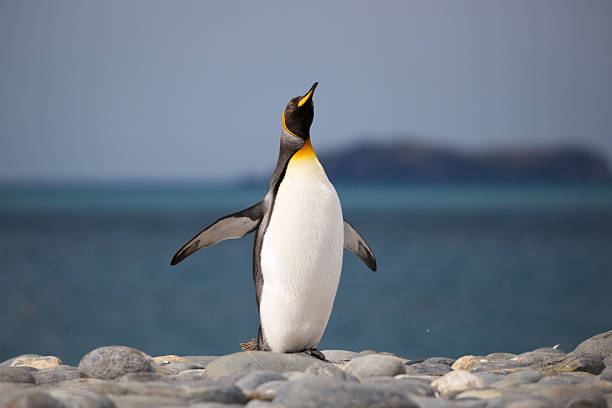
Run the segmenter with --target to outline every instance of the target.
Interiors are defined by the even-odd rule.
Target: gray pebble
[[[0,407],[5,408],[65,408],[62,403],[45,392],[34,390],[20,390],[15,392],[10,392],[0,396]]]
[[[403,393],[387,388],[375,385],[359,384],[329,380],[301,380],[292,383],[292,385],[279,394],[272,403],[278,405],[299,408],[318,408],[335,407],[339,408],[350,407],[396,407],[417,408],[413,401]]]
[[[315,363],[306,369],[305,373],[311,375],[323,377],[336,379],[336,380],[352,382],[357,383],[361,381],[354,375],[332,364],[326,363]]]
[[[404,365],[400,359],[390,356],[378,354],[374,354],[356,358],[355,358],[344,367],[346,371],[362,379],[373,376],[393,376],[401,374],[405,374],[406,370]]]
[[[123,346],[108,346],[95,349],[86,354],[80,361],[78,369],[82,376],[99,378],[104,379],[113,379],[128,373],[141,372],[155,372],[154,363],[151,357],[144,353],[136,349]]]
[[[36,382],[35,378],[32,373],[28,370],[22,367],[12,367],[2,366],[0,369],[0,382],[28,383],[34,383]]]
[[[60,365],[58,366],[52,367],[34,372],[32,374],[35,379],[37,384],[48,384],[55,383],[63,381],[71,380],[81,378],[77,368],[72,366],[64,365]]]
[[[497,382],[501,381],[507,378],[507,374],[503,373],[498,373],[482,371],[473,373],[476,376],[482,380],[486,385],[490,385]]]
[[[602,333],[596,335],[580,343],[571,354],[574,355],[582,355],[587,354],[596,356],[602,359],[612,357],[612,330]]]
[[[244,391],[242,392],[249,393],[254,391],[262,384],[272,381],[280,381],[287,380],[286,377],[278,373],[269,371],[255,371],[250,373],[238,380],[235,384],[238,387]]]
[[[168,371],[172,374],[178,374],[183,371],[187,370],[196,369],[204,369],[204,366],[192,362],[188,363],[178,361],[174,362],[171,362],[162,366],[164,370]]]
[[[159,381],[165,378],[165,376],[161,374],[153,372],[136,372],[134,373],[128,373],[116,379],[119,383],[130,382],[140,382]]]
[[[246,373],[259,370],[278,372],[280,373],[290,371],[304,371],[312,364],[317,361],[315,358],[301,354],[291,354],[256,351],[246,351],[219,357],[212,361],[206,368],[206,375],[211,378],[216,378],[237,373]]]
[[[60,388],[49,390],[48,393],[54,398],[63,403],[66,408],[80,408],[84,407],[91,408],[115,408],[115,404],[108,397],[87,389],[74,387],[70,387],[68,388]]]

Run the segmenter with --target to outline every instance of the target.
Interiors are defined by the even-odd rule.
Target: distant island
[[[407,141],[400,141],[386,144],[362,143],[318,155],[330,179],[334,182],[389,182],[412,183],[483,182],[526,183],[607,183],[612,181],[612,176],[606,156],[585,147],[575,146],[568,146],[546,149],[512,149],[471,152]]]

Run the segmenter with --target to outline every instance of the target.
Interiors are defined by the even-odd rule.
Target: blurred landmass
[[[362,182],[413,182],[422,183],[471,182],[536,183],[604,183],[612,181],[610,167],[606,156],[584,146],[570,145],[551,148],[514,148],[469,152],[446,147],[407,141],[399,141],[392,143],[379,144],[364,142],[333,151],[321,154],[319,158],[331,180],[345,182],[357,181]]]

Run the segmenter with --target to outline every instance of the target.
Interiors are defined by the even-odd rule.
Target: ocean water
[[[343,272],[332,316],[319,348],[390,351],[410,358],[483,354],[500,351],[517,353],[556,344],[568,352],[587,337],[612,328],[612,186],[379,186],[337,186],[345,216],[370,243],[377,257],[379,268],[374,274],[346,250]],[[107,185],[3,186],[0,194],[0,361],[24,353],[57,355],[69,364],[77,364],[81,356],[95,347],[114,344],[133,346],[150,354],[216,355],[239,351],[238,343],[255,336],[258,326],[251,267],[252,237],[227,241],[198,252],[175,267],[168,265],[173,254],[184,242],[215,219],[258,202],[266,189],[196,185]]]

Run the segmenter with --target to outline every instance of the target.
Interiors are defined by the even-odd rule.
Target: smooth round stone
[[[43,357],[42,355],[34,354],[23,354],[25,355],[20,355],[16,357],[11,358],[0,363],[0,367],[5,367],[3,366],[10,367],[13,362],[18,359],[28,357],[32,358],[33,357]]]
[[[321,377],[327,378],[331,378],[336,380],[352,382],[357,383],[361,381],[354,375],[332,364],[322,363],[320,364],[314,363],[306,369],[305,374]]]
[[[37,384],[46,384],[57,383],[63,381],[72,380],[80,378],[80,375],[77,368],[72,366],[64,365],[61,365],[37,371],[32,373],[35,379]]]
[[[359,407],[377,407],[416,408],[417,406],[406,394],[386,387],[337,381],[321,380],[299,380],[283,391],[273,401],[275,405],[297,408],[317,408],[334,407],[338,408]]]
[[[36,382],[35,378],[32,373],[28,370],[24,368],[20,367],[8,367],[4,366],[0,368],[0,382],[26,383],[32,383],[32,384]]]
[[[246,393],[254,392],[261,384],[272,381],[280,381],[287,380],[287,378],[279,373],[275,372],[267,371],[255,371],[248,374],[237,381],[235,385],[241,389]]]
[[[576,355],[581,355],[586,354],[596,356],[602,359],[612,357],[612,330],[598,334],[580,343],[571,354]]]
[[[74,387],[70,388],[61,388],[49,390],[48,393],[67,407],[107,408],[115,408],[115,404],[108,397],[87,389]]]
[[[133,348],[122,346],[107,346],[92,350],[83,357],[80,362],[78,368],[81,375],[88,377],[92,377],[104,379],[113,379],[129,373],[144,372],[154,372],[155,370],[153,359],[149,356],[141,351]]]
[[[413,374],[436,375],[442,375],[452,370],[451,369],[450,366],[445,364],[430,364],[425,362],[421,363],[417,363],[405,366],[405,374]]]
[[[469,370],[476,364],[481,362],[485,357],[470,355],[466,355],[461,357],[454,362],[451,367],[454,370]]]
[[[322,352],[325,356],[327,360],[334,362],[344,362],[349,361],[356,357],[359,353],[353,351],[339,350],[322,350]]]
[[[34,390],[21,390],[16,392],[10,392],[4,395],[0,395],[0,407],[5,408],[62,408],[66,407],[62,403],[45,392]]]
[[[456,370],[446,374],[437,380],[432,382],[431,385],[439,391],[440,393],[445,395],[450,394],[457,393],[471,389],[478,389],[485,388],[486,386],[483,380],[474,374],[464,370]]]
[[[386,355],[376,354],[355,358],[343,368],[348,372],[362,379],[374,376],[388,376],[392,377],[406,372],[403,362],[398,358]]]
[[[301,354],[296,354],[278,353],[258,351],[245,351],[219,357],[212,361],[206,368],[206,375],[211,378],[217,378],[238,373],[246,373],[254,371],[271,371],[281,373],[291,371],[305,371],[309,366],[317,361],[312,357]]]
[[[10,365],[12,367],[31,367],[40,370],[62,365],[62,361],[58,357],[52,356],[38,356],[24,355],[16,358]]]

